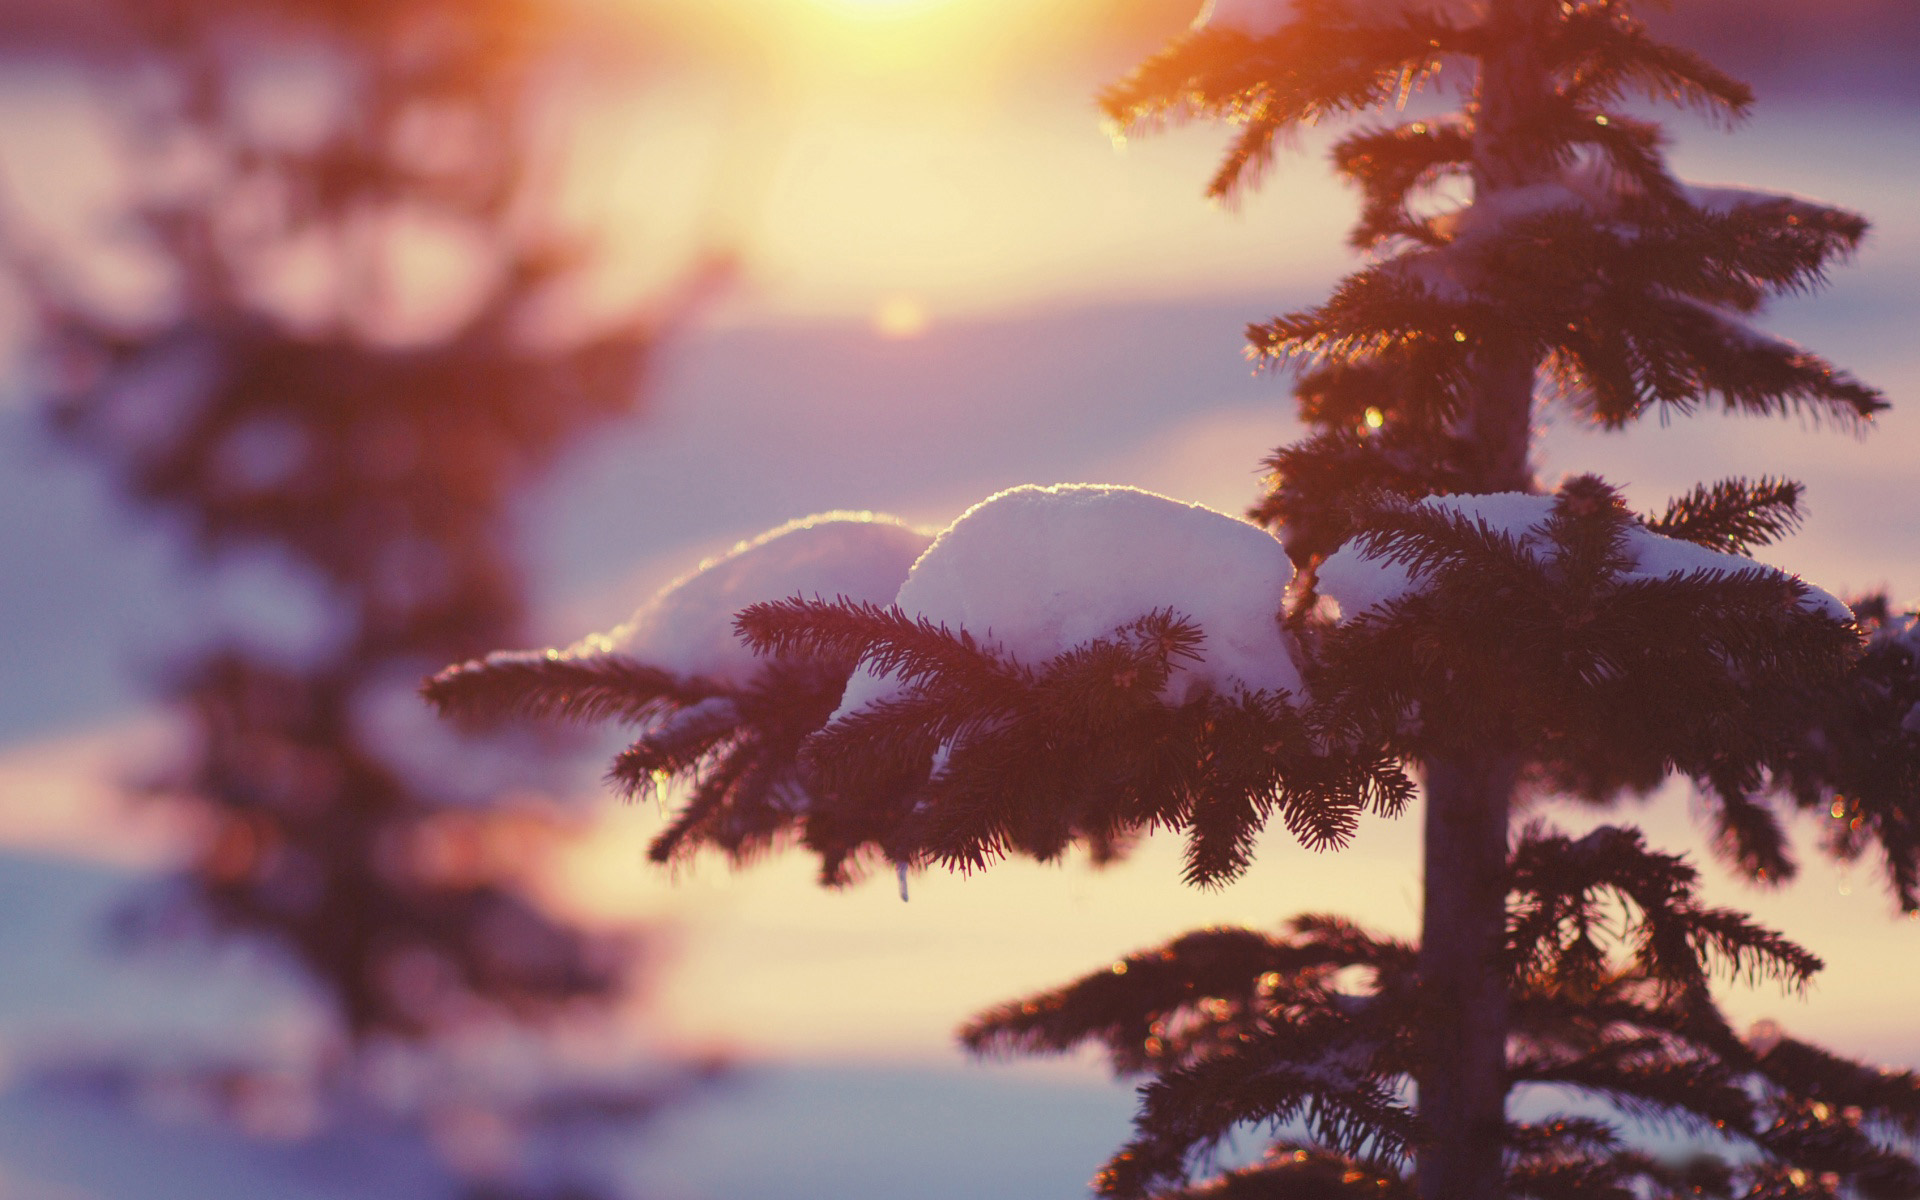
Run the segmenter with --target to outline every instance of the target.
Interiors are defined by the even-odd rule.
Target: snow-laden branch
[[[1192,26],[1196,30],[1206,29],[1238,32],[1254,38],[1268,37],[1282,30],[1295,16],[1293,0],[1206,0]]]
[[[890,517],[871,513],[834,512],[799,519],[738,545],[663,589],[624,625],[576,644],[567,653],[572,656],[619,653],[687,678],[697,677],[737,688],[749,684],[764,663],[735,636],[734,615],[751,605],[798,596],[885,604],[892,600],[915,560],[928,548],[932,534]]]
[[[1171,611],[1195,626],[1204,640],[1192,652],[1178,657],[1159,698],[1176,706],[1205,693],[1263,691],[1300,697],[1304,690],[1293,647],[1279,620],[1294,570],[1279,541],[1257,526],[1214,510],[1132,488],[1065,484],[1048,487],[1023,486],[1000,493],[971,508],[938,537],[901,586],[894,602],[905,615],[964,633],[1015,662],[1037,666],[1158,611]],[[901,680],[863,668],[855,671],[836,717],[900,696]]]
[[[1804,590],[1798,606],[1846,625],[1853,621],[1853,610],[1832,594],[1741,555],[1712,550],[1691,541],[1664,536],[1636,523],[1624,528],[1622,569],[1616,575],[1617,584],[1678,579],[1690,576],[1737,576],[1762,571],[1793,580]],[[1336,604],[1344,620],[1426,591],[1439,563],[1409,558],[1409,552],[1396,550],[1364,536],[1350,540],[1317,568],[1316,592]],[[1560,552],[1548,532],[1557,498],[1521,492],[1473,496],[1431,496],[1416,503],[1416,509],[1458,517],[1492,537],[1507,540],[1529,559],[1545,566]]]

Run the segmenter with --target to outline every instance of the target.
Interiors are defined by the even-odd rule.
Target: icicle
[[[906,863],[896,863],[896,871],[900,900],[906,903],[909,899],[908,876],[908,869]]]

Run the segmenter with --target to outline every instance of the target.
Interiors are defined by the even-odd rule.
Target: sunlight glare
[[[872,327],[877,334],[889,340],[911,340],[925,333],[929,324],[928,314],[923,304],[912,296],[896,295],[884,299],[874,310],[871,320]]]
[[[884,17],[900,17],[912,15],[952,3],[954,0],[811,0],[816,4],[841,12],[865,16]]]

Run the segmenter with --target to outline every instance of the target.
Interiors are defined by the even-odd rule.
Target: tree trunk
[[[1419,973],[1422,985],[1420,1043],[1422,1057],[1418,1101],[1426,1136],[1417,1154],[1417,1190],[1423,1200],[1492,1200],[1504,1194],[1505,1050],[1509,1006],[1506,975],[1501,966],[1506,924],[1507,827],[1517,761],[1486,756],[1425,764],[1424,893]]]
[[[1510,1004],[1503,964],[1509,814],[1520,762],[1489,746],[1425,762],[1424,905],[1419,971],[1423,995],[1418,1101],[1426,1136],[1416,1155],[1416,1187],[1421,1200],[1499,1200],[1504,1195],[1505,1057]],[[1525,131],[1528,118],[1540,112],[1553,87],[1542,53],[1557,10],[1552,0],[1488,0],[1488,53],[1481,63],[1474,105],[1475,135],[1472,174],[1476,202],[1553,177],[1555,166]],[[1473,446],[1474,492],[1531,491],[1530,451],[1534,384],[1540,362],[1530,346],[1497,338],[1474,348],[1472,400],[1456,432]]]
[[[1554,4],[1547,0],[1492,0],[1487,19],[1490,51],[1482,63],[1472,110],[1475,126],[1471,174],[1476,204],[1490,201],[1503,192],[1534,185],[1556,177],[1558,167],[1527,128],[1547,108],[1554,88],[1544,58],[1545,44],[1553,23]],[[1474,490],[1484,492],[1527,490],[1533,485],[1529,463],[1534,385],[1540,358],[1531,345],[1494,336],[1473,348],[1471,402],[1457,432],[1474,446]]]

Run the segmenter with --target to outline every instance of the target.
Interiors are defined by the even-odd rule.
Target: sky
[[[998,0],[689,0],[649,12],[687,49],[636,72],[598,68],[555,83],[557,206],[597,237],[601,265],[570,319],[585,321],[669,277],[703,246],[740,254],[742,279],[667,356],[646,414],[575,452],[525,506],[542,637],[559,644],[620,621],[656,588],[741,539],[813,511],[874,508],[937,526],[995,490],[1025,482],[1128,483],[1237,512],[1256,495],[1259,457],[1294,434],[1283,380],[1254,374],[1239,353],[1241,325],[1314,300],[1354,261],[1341,242],[1353,201],[1325,169],[1325,137],[1309,132],[1261,192],[1233,211],[1200,199],[1221,133],[1193,128],[1118,143],[1099,125],[1090,94],[1119,61],[1183,19],[1142,3],[1126,33],[1071,39],[1098,6]],[[642,860],[662,813],[603,793],[585,756],[572,833],[537,848],[547,900],[591,922],[649,922],[665,945],[638,1025],[663,1045],[820,1066],[956,1067],[951,1030],[974,1010],[1063,980],[1199,924],[1273,925],[1295,911],[1341,911],[1394,934],[1417,927],[1416,825],[1368,820],[1348,850],[1315,855],[1274,834],[1244,880],[1214,893],[1180,886],[1177,845],[1155,840],[1119,868],[1007,863],[973,876],[916,875],[902,904],[891,878],[824,892],[796,854],[734,873],[715,860],[667,874]],[[1697,481],[1736,472],[1793,474],[1811,485],[1807,527],[1764,557],[1840,593],[1880,586],[1920,600],[1920,505],[1915,505],[1920,291],[1920,124],[1911,108],[1833,94],[1767,105],[1735,135],[1676,117],[1677,165],[1691,179],[1772,186],[1860,207],[1877,221],[1866,248],[1826,295],[1785,305],[1772,322],[1887,390],[1896,408],[1866,440],[1783,422],[1692,421],[1606,438],[1549,415],[1542,475],[1597,468],[1646,509]],[[211,602],[274,637],[272,582],[197,579],[159,531],[122,512],[82,462],[61,456],[12,402],[0,407],[0,627],[0,854],[123,870],[163,865],[179,841],[159,813],[125,814],[110,783],[167,738],[142,681],[163,647],[197,637]],[[1756,894],[1707,864],[1686,795],[1673,789],[1626,815],[1706,865],[1714,899],[1752,910],[1825,956],[1830,966],[1807,998],[1743,991],[1729,1002],[1739,1021],[1770,1017],[1846,1051],[1920,1064],[1920,924],[1895,921],[1870,869],[1812,863],[1792,888]],[[110,203],[112,174],[94,117],[59,76],[14,74],[0,90],[0,160],[15,202],[38,219],[84,230]],[[31,1039],[62,1001],[0,987],[0,1034]],[[420,291],[430,296],[459,265],[457,245],[421,250]],[[1098,1077],[1084,1062],[1064,1069],[1078,1086]]]

